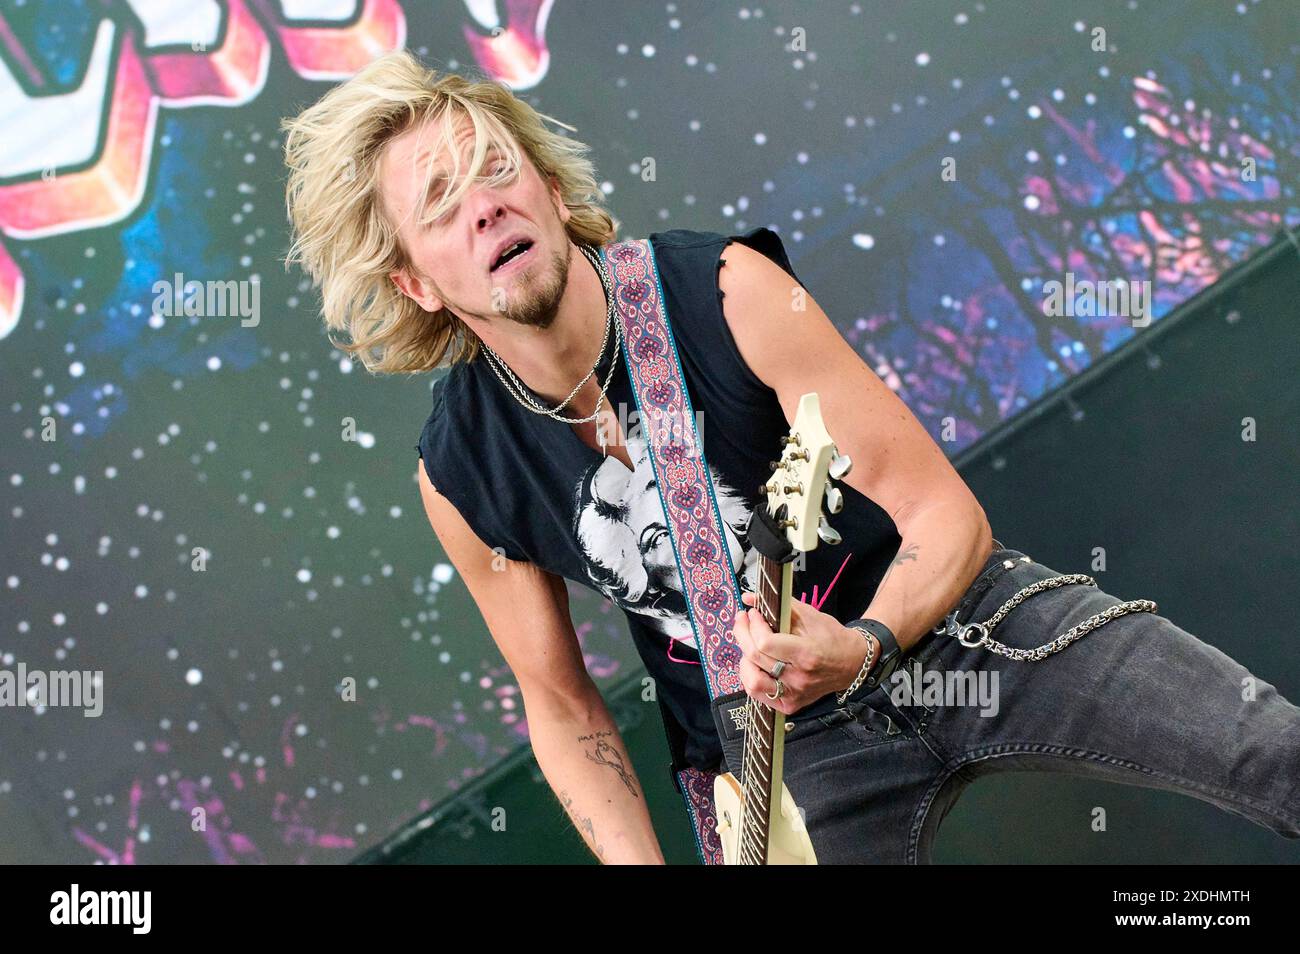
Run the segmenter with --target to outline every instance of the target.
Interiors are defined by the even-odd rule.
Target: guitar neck
[[[784,742],[784,714],[751,698],[747,701],[744,756],[742,771],[743,805],[740,842],[740,861],[745,864],[766,864],[772,818],[780,816]],[[759,581],[757,606],[770,627],[776,632],[789,632],[793,568],[791,562],[781,563],[759,554]]]
[[[772,476],[757,488],[762,500],[752,509],[746,529],[747,539],[759,556],[759,580],[756,605],[773,632],[791,633],[793,564],[800,555],[817,548],[819,541],[834,545],[842,539],[830,525],[821,506],[836,514],[843,506],[843,493],[832,484],[847,474],[852,461],[837,451],[822,420],[818,395],[812,391],[801,396],[788,434],[782,438],[781,458],[770,462]],[[815,854],[801,815],[783,783],[783,763],[786,720],[783,713],[746,694],[744,714],[744,745],[738,774],[733,765],[715,781],[715,792],[723,854],[726,864],[816,864]]]

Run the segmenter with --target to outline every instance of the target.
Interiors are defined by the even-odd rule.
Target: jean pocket
[[[883,707],[877,708],[864,702],[855,702],[824,716],[822,720],[830,727],[846,735],[858,745],[865,748],[892,743],[903,739],[910,734],[910,728],[896,716]]]
[[[798,746],[806,740],[818,737],[826,732],[829,727],[824,720],[824,716],[814,716],[796,719],[787,718],[783,744],[788,747]]]

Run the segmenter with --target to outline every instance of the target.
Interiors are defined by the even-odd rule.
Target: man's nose
[[[499,198],[491,190],[480,188],[474,194],[471,200],[471,210],[475,217],[475,228],[482,229],[494,224],[505,215],[505,209]]]

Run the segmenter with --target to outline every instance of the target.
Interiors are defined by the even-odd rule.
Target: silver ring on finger
[[[779,680],[787,665],[786,661],[778,660],[774,666],[770,674],[774,680]]]
[[[764,694],[770,699],[777,700],[783,696],[785,687],[781,681],[778,678],[775,682],[776,690],[775,694],[769,692]]]

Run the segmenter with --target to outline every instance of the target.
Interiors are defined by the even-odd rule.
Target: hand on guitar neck
[[[797,712],[829,693],[842,691],[855,679],[863,664],[867,648],[862,633],[845,626],[833,617],[800,600],[791,599],[791,632],[774,632],[757,606],[755,594],[746,592],[741,597],[748,609],[736,615],[734,633],[743,655],[740,665],[741,682],[751,698],[787,715]],[[772,673],[779,660],[785,663],[780,672],[783,691],[779,699],[770,698],[777,693]],[[880,643],[871,635],[875,659],[880,657]]]
[[[843,507],[843,494],[833,483],[848,474],[852,462],[835,448],[821,418],[818,395],[809,392],[800,398],[790,433],[783,438],[781,458],[772,462],[772,476],[759,488],[766,501],[752,510],[746,533],[759,554],[757,594],[741,594],[745,609],[735,608],[731,636],[741,656],[735,672],[747,696],[742,710],[743,751],[727,753],[728,769],[713,780],[717,827],[724,864],[816,864],[816,856],[803,816],[783,780],[784,718],[824,695],[847,687],[865,661],[866,645],[837,620],[792,596],[795,557],[823,543],[840,544],[840,534],[830,525],[822,504],[834,515]]]

